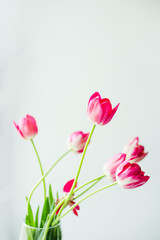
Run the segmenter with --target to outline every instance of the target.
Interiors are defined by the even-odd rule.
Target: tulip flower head
[[[95,92],[90,98],[88,103],[87,114],[90,121],[96,124],[100,125],[104,125],[110,122],[117,110],[119,106],[119,104],[114,108],[112,110],[112,106],[109,99],[105,98],[102,99],[99,93],[97,92]]]
[[[78,153],[82,153],[88,138],[89,134],[90,133],[84,133],[81,131],[77,131],[73,133],[72,133],[68,140],[68,144],[67,142],[69,149],[71,149],[74,151],[72,152]]]
[[[143,174],[146,174],[142,171],[141,170],[140,166],[136,163],[130,163],[129,161],[125,161],[117,168],[116,173],[116,180],[118,184],[124,188],[129,189],[136,188],[144,184],[148,181],[150,177]]]
[[[38,128],[36,122],[35,118],[29,115],[26,115],[26,117],[20,119],[18,124],[17,125],[14,121],[14,124],[18,132],[24,139],[28,139],[29,140],[36,136],[38,132]]]
[[[71,189],[74,182],[74,179],[73,179],[69,181],[64,185],[63,190],[63,192],[67,194],[68,193],[69,193]],[[78,216],[78,210],[80,210],[80,206],[78,205],[72,210],[75,215]],[[75,203],[73,200],[73,196],[72,196],[69,202],[68,203],[68,204],[70,207],[74,205]],[[59,212],[61,208],[61,207],[57,210],[56,214],[57,216]],[[77,185],[77,183],[75,187],[76,189]],[[58,202],[57,203],[58,205]]]
[[[113,157],[106,162],[103,168],[103,171],[109,180],[115,182],[116,180],[116,171],[120,164],[121,164],[125,161],[126,157],[126,154],[120,153],[113,156]]]
[[[140,138],[136,137],[130,141],[125,145],[123,149],[123,153],[126,153],[127,157],[128,158],[132,158],[134,159],[130,160],[131,163],[135,163],[141,161],[148,153],[147,151],[145,154],[144,150],[144,146],[140,145],[139,144],[139,139]]]

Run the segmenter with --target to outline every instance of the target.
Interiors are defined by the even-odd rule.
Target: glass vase
[[[46,229],[47,228],[37,228],[29,226],[24,223],[23,224],[21,230],[20,236],[19,240],[62,240],[62,236],[60,224],[56,225],[57,226],[49,227],[47,230],[47,234],[45,238],[44,237],[44,233]]]

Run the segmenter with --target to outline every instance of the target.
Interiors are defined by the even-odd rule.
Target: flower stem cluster
[[[149,176],[145,176],[145,174],[137,163],[141,161],[148,153],[144,153],[144,147],[139,144],[139,137],[135,138],[126,144],[122,152],[115,155],[106,162],[103,168],[104,174],[96,178],[92,179],[78,187],[77,186],[78,179],[80,174],[87,150],[96,126],[99,125],[103,126],[110,122],[115,114],[120,104],[113,108],[109,99],[105,98],[101,98],[100,94],[97,92],[90,97],[88,104],[87,113],[89,119],[93,124],[92,128],[90,133],[84,133],[81,131],[77,131],[71,134],[67,143],[69,150],[64,153],[57,161],[55,161],[48,171],[44,175],[44,173],[38,152],[32,139],[38,134],[38,129],[35,118],[27,114],[25,118],[20,118],[19,124],[14,123],[15,127],[22,138],[31,140],[34,149],[37,157],[41,172],[42,177],[33,188],[27,200],[27,205],[26,224],[35,227],[40,227],[44,229],[38,239],[44,240],[48,239],[48,234],[52,235],[52,231],[49,231],[49,227],[56,225],[63,217],[71,211],[77,216],[80,209],[79,204],[88,198],[97,193],[110,187],[117,185],[117,184],[122,187],[128,189],[136,188],[148,182]],[[51,186],[49,184],[49,194],[47,197],[45,179],[54,167],[70,152],[74,152],[79,154],[82,153],[81,161],[80,161],[75,178],[66,183],[63,188],[64,195],[60,199],[57,195],[57,200],[54,199]],[[32,209],[30,203],[32,195],[43,180],[44,192],[44,203],[40,223],[38,223],[39,206],[37,209],[35,221],[34,219]],[[83,195],[106,177],[113,183],[98,189],[84,196]],[[63,211],[68,206],[70,207],[64,214]],[[78,195],[77,192],[82,189],[82,191]],[[31,237],[34,240],[34,236]]]

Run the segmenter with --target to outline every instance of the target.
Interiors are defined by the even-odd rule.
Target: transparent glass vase
[[[47,229],[43,228],[37,228],[31,227],[23,223],[21,230],[20,236],[19,240],[62,240],[62,236],[60,224],[57,225],[52,227],[49,227],[47,231],[47,235],[44,239],[44,231]]]

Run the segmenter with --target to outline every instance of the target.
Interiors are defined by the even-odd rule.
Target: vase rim
[[[25,223],[25,221],[23,221],[23,225],[28,228],[40,230],[43,229],[45,229],[47,228],[45,227],[41,227],[43,228],[39,227],[36,227],[30,226]],[[58,226],[60,226],[60,221],[58,224],[51,227],[48,227],[47,229],[51,229],[56,228]]]

